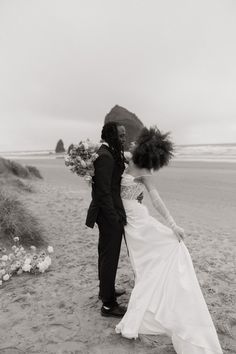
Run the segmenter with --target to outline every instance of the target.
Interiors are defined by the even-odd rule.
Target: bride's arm
[[[152,177],[150,176],[143,176],[142,178],[142,182],[143,182],[150,196],[152,203],[155,208],[160,214],[167,222],[169,227],[171,228],[176,235],[179,241],[181,241],[184,237],[184,231],[181,227],[177,226],[174,220],[166,206],[162,200],[152,181]]]

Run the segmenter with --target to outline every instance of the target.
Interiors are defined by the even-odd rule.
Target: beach
[[[27,274],[14,277],[0,288],[1,297],[0,314],[0,354],[40,353],[127,354],[161,354],[174,353],[170,339],[162,336],[142,336],[135,341],[126,339],[115,333],[115,326],[119,320],[101,317],[100,312],[101,303],[98,299],[97,252],[98,228],[90,229],[85,226],[86,212],[90,202],[90,188],[83,179],[71,173],[65,166],[62,158],[46,159],[19,159],[20,164],[33,165],[39,169],[44,179],[39,181],[32,181],[34,193],[19,193],[19,197],[41,222],[48,243],[53,246],[52,264],[49,271],[38,276]],[[236,186],[236,164],[224,162],[175,161],[155,175],[156,186],[177,224],[185,229],[186,233],[185,243],[191,254],[198,279],[218,333],[224,353],[236,353]],[[127,290],[127,294],[119,299],[123,306],[127,304],[133,286],[134,280],[125,244],[123,241],[116,283]],[[150,207],[150,212],[162,221],[152,206],[147,194],[145,193],[143,203]]]

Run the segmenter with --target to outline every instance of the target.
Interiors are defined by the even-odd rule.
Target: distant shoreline
[[[232,143],[211,143],[207,144],[209,143],[201,144],[177,144],[174,146],[179,147],[191,147],[206,146],[236,146],[236,142]]]
[[[191,162],[207,162],[211,163],[215,162],[222,163],[236,163],[236,143],[226,143],[222,144],[210,144],[176,145],[174,155],[173,161]],[[10,151],[0,152],[0,156],[1,156],[7,159],[46,159],[50,159],[64,158],[66,153],[57,153],[53,150],[24,150],[20,151]]]
[[[46,149],[32,150],[12,150],[0,151],[0,155],[6,154],[19,153],[27,153],[25,154],[32,153],[47,153],[56,154],[55,151],[55,150],[44,148]],[[236,142],[231,142],[233,143],[209,143],[191,144],[175,144],[175,147],[191,147],[210,146],[236,146]]]
[[[209,157],[210,158],[202,157],[176,157],[172,159],[171,163],[208,163],[212,164],[216,163],[231,164],[236,164],[236,158],[229,159],[225,158]],[[64,159],[65,154],[60,154],[40,155],[33,155],[35,154],[29,155],[1,155],[1,153],[0,152],[0,157],[11,160],[20,160],[18,161],[27,160],[27,161],[31,160],[35,161],[40,160],[49,160]]]
[[[196,160],[192,161],[188,160],[175,159],[169,162],[169,165],[166,167],[172,169],[190,169],[197,170],[195,169],[213,170],[213,169],[217,170],[221,170],[236,171],[236,162],[220,161],[202,161]],[[15,161],[20,163],[24,165],[32,165],[36,167],[41,171],[50,166],[51,169],[57,168],[61,168],[62,164],[65,168],[65,173],[75,178],[75,179],[79,177],[72,173],[64,164],[63,158],[60,157],[56,158],[34,158],[16,158]],[[161,169],[161,173],[165,169]]]

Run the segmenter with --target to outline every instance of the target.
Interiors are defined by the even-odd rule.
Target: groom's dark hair
[[[123,154],[123,148],[121,143],[119,139],[118,130],[118,126],[120,126],[121,125],[115,122],[108,122],[106,123],[105,123],[102,129],[101,137],[104,142],[108,143],[108,144],[111,149],[113,156],[117,163],[122,164],[124,163],[122,158]]]

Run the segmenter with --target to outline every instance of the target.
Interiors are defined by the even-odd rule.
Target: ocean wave
[[[175,160],[194,161],[215,161],[236,162],[236,144],[220,144],[218,145],[201,145],[177,146],[175,152]]]

